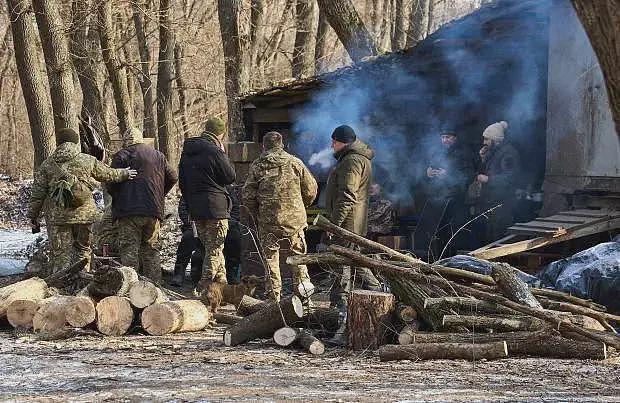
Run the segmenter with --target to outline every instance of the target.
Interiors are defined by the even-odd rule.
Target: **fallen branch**
[[[379,350],[380,361],[407,360],[451,359],[479,360],[483,359],[490,360],[508,357],[508,350],[506,341],[476,344],[466,343],[419,343],[402,346],[403,345],[388,345],[382,346]]]
[[[490,329],[500,332],[525,331],[533,331],[542,329],[544,326],[542,320],[529,317],[495,317],[479,316],[457,315],[445,315],[443,319],[443,324],[445,328],[454,328],[465,327],[471,330]]]

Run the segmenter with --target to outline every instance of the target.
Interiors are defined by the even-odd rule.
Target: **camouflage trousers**
[[[215,281],[213,282],[227,283],[225,259],[224,254],[224,246],[229,224],[227,219],[211,219],[209,220],[201,220],[195,222],[199,238],[204,246],[204,255],[201,279]]]
[[[259,239],[266,262],[266,288],[269,298],[276,301],[280,300],[282,289],[282,283],[280,265],[280,255],[282,251],[284,259],[291,255],[303,255],[307,253],[307,247],[303,229],[293,236],[280,238],[269,232],[259,231]],[[286,264],[290,269],[293,275],[294,291],[300,283],[306,281],[310,281],[306,265],[295,266]]]
[[[118,237],[120,260],[123,265],[132,267],[140,274],[147,277],[152,281],[157,284],[161,283],[161,273],[160,250],[161,246],[160,233],[160,220],[154,217],[139,217],[125,217],[121,218],[116,221],[118,233]]]
[[[89,267],[91,256],[91,245],[92,233],[91,224],[72,224],[68,225],[48,225],[48,237],[51,247],[51,268],[54,273],[67,268],[72,264],[86,257],[89,263],[86,267]]]

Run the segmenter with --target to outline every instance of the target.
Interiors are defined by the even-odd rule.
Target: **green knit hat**
[[[57,143],[60,144],[68,142],[79,144],[80,142],[80,137],[78,133],[74,130],[70,128],[64,128],[57,131],[56,136]]]
[[[226,126],[224,122],[220,118],[216,117],[211,117],[206,121],[204,131],[206,133],[220,137],[226,132]]]

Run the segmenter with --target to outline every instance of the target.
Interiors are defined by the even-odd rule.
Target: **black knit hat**
[[[58,130],[56,134],[56,138],[57,144],[63,144],[61,143],[71,142],[77,144],[81,143],[80,142],[80,137],[78,133],[72,129],[70,128],[65,128]]]
[[[331,138],[342,143],[353,143],[356,139],[356,135],[354,130],[350,126],[346,125],[343,125],[336,128],[333,132]]]

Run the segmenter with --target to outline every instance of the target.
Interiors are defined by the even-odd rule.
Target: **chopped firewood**
[[[49,296],[49,293],[47,283],[43,280],[37,277],[34,277],[29,279],[23,280],[2,288],[0,288],[0,317],[4,317],[11,302],[18,300],[31,300],[37,302]]]
[[[508,350],[506,341],[476,344],[468,343],[418,343],[407,345],[384,345],[379,350],[380,361],[407,360],[451,359],[479,360],[483,359],[490,360],[504,358],[508,357]]]
[[[273,336],[274,342],[278,345],[283,347],[287,347],[294,343],[298,335],[299,329],[297,329],[285,326],[275,331]]]
[[[520,317],[515,316],[509,317],[495,317],[466,315],[444,315],[443,322],[444,327],[450,329],[464,327],[470,330],[474,331],[482,329],[490,329],[499,332],[522,331],[533,331],[542,329],[545,325],[543,321],[539,319],[524,316]]]
[[[191,332],[202,330],[208,325],[211,315],[208,309],[202,302],[195,300],[180,300],[154,304],[144,309],[141,315],[142,326],[146,332],[152,335],[163,335],[171,333]]]
[[[270,302],[261,310],[248,316],[225,331],[223,339],[226,346],[232,346],[238,345],[257,338],[267,338],[272,336],[275,331],[288,323],[293,323],[300,319],[303,315],[303,305],[301,299],[295,295],[281,300],[280,303]]]
[[[513,269],[508,265],[504,263],[498,263],[493,265],[492,272],[492,276],[497,284],[503,295],[510,300],[535,309],[542,309],[542,306],[532,293],[528,285],[520,279],[518,277]]]
[[[132,306],[141,309],[145,308],[156,303],[167,302],[168,298],[161,289],[151,282],[144,280],[139,280],[131,285],[128,294]]]
[[[556,330],[548,328],[543,330],[533,332],[525,331],[487,334],[481,333],[450,333],[428,332],[412,332],[398,341],[402,344],[447,343],[488,343],[502,341],[507,342],[509,356],[527,356],[570,359],[607,359],[607,349],[604,343],[572,340],[561,336]]]
[[[119,296],[109,296],[103,299],[96,305],[97,328],[100,332],[107,335],[118,336],[125,334],[131,326],[134,319],[134,312],[128,298]]]
[[[325,347],[323,343],[306,330],[301,328],[284,327],[279,329],[275,332],[273,337],[276,344],[285,347],[296,345],[313,355],[319,355],[324,353]]]
[[[73,327],[80,328],[87,326],[94,322],[96,317],[96,309],[94,301],[91,298],[83,296],[76,296],[69,300],[66,307],[66,320],[69,325]]]
[[[382,292],[362,290],[355,290],[351,292],[349,299],[347,321],[349,340],[349,345],[355,350],[375,349],[386,343],[387,339],[390,334],[395,332],[392,320],[392,316],[394,311],[394,295]]]
[[[247,295],[244,295],[241,299],[237,305],[237,314],[241,316],[248,316],[261,310],[267,306],[271,301],[265,301],[254,298]]]

